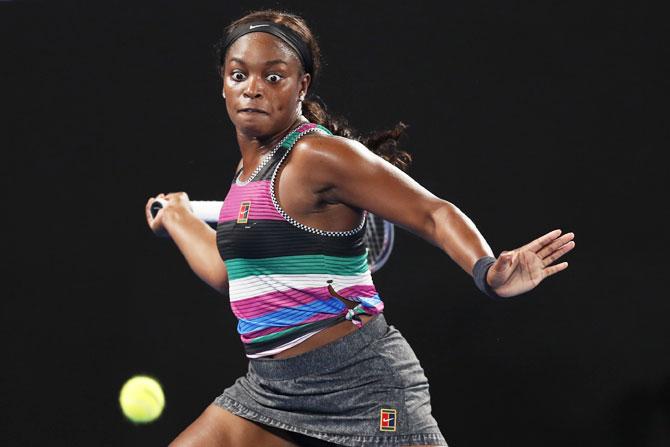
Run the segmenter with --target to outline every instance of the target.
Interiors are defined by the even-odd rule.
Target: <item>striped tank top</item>
[[[237,180],[241,170],[237,173],[221,209],[217,226],[217,246],[228,273],[231,308],[238,321],[237,330],[240,335],[247,357],[254,358],[273,355],[298,344],[322,330],[347,319],[360,328],[359,314],[377,315],[383,311],[384,305],[374,286],[367,262],[367,250],[363,240],[365,219],[354,229],[347,231],[326,231],[307,226],[295,220],[284,211],[275,196],[275,180],[278,170],[298,140],[306,134],[313,132],[332,135],[325,127],[306,122],[289,134],[270,152],[262,159],[258,167],[245,183]],[[350,310],[339,298],[359,303]]]

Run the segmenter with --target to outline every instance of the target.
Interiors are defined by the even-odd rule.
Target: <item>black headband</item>
[[[306,73],[313,75],[313,63],[311,51],[308,46],[297,33],[290,28],[286,26],[266,21],[247,23],[238,26],[231,30],[226,37],[221,49],[220,58],[221,56],[220,64],[223,65],[226,52],[230,45],[243,35],[254,32],[263,32],[271,34],[279,38],[285,42],[297,53]]]

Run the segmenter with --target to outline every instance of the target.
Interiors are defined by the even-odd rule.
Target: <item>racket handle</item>
[[[159,211],[165,206],[166,202],[165,200],[158,198],[151,204],[150,210],[152,217],[155,218]]]
[[[208,223],[217,223],[223,202],[219,201],[190,201],[191,211],[200,219]],[[163,199],[158,198],[153,202],[150,209],[153,218],[156,216],[160,209],[167,205],[167,202]]]

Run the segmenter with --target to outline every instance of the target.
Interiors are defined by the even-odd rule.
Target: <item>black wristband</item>
[[[492,298],[500,298],[495,292],[489,285],[486,279],[489,268],[495,263],[496,259],[490,256],[484,256],[478,260],[475,264],[473,268],[473,278],[477,288],[488,296]]]

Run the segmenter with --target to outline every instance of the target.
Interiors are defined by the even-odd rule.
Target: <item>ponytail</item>
[[[344,118],[332,116],[328,113],[325,105],[316,96],[312,99],[307,99],[303,101],[303,114],[309,121],[322,126],[330,130],[333,134],[358,141],[373,152],[400,169],[406,171],[411,163],[412,159],[411,154],[399,148],[399,141],[404,134],[408,126],[401,122],[397,123],[391,130],[376,131],[365,135],[360,135],[356,130],[352,128]]]

